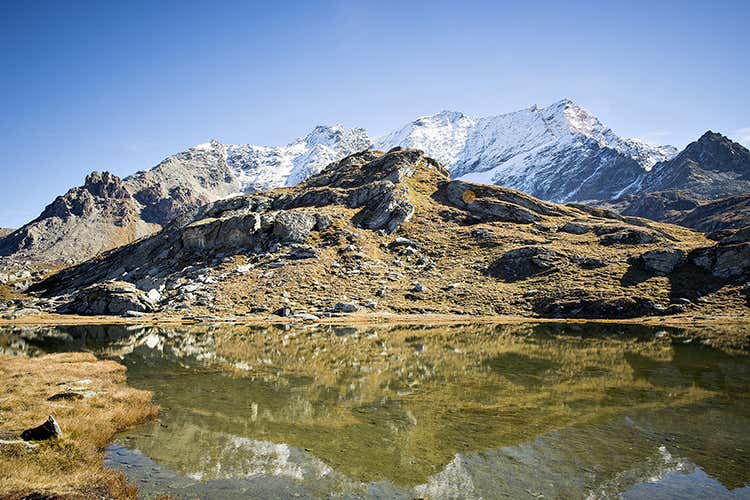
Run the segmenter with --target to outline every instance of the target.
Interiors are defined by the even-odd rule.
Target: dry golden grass
[[[113,361],[99,361],[93,355],[84,353],[46,355],[38,358],[0,356],[0,433],[4,439],[16,439],[23,430],[43,423],[48,415],[53,415],[62,427],[63,439],[40,443],[36,449],[28,449],[23,445],[0,445],[0,498],[18,498],[33,492],[68,498],[135,498],[136,489],[126,484],[123,474],[103,468],[103,449],[116,433],[155,416],[158,409],[151,404],[151,393],[126,387],[125,367]],[[49,396],[69,390],[85,394],[84,399],[48,401]]]

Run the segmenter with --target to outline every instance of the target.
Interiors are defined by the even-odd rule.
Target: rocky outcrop
[[[693,195],[685,191],[674,190],[672,191],[664,191],[650,192],[632,195],[623,198],[622,203],[624,207],[620,212],[624,215],[635,216],[647,218],[654,220],[666,220],[677,215],[694,209],[700,205],[700,201]]]
[[[635,260],[639,264],[647,271],[659,275],[667,275],[673,272],[676,267],[685,263],[687,259],[686,252],[680,249],[667,249],[663,250],[653,250],[643,253]]]
[[[104,283],[91,285],[78,292],[73,300],[64,307],[64,312],[85,315],[125,315],[128,311],[145,312],[151,312],[155,310],[155,304],[148,294],[140,290],[131,283],[120,281],[111,281]]]
[[[553,250],[542,247],[523,247],[507,252],[497,260],[490,265],[487,272],[490,276],[497,277],[509,281],[516,281],[540,274],[547,274],[553,272],[559,268],[567,259],[563,256]]]
[[[624,228],[616,231],[604,234],[601,239],[601,243],[604,245],[643,245],[655,242],[657,237],[653,232],[635,228]]]
[[[709,271],[716,277],[735,280],[746,280],[750,278],[750,227],[735,232],[721,240],[714,246],[697,249],[689,254],[689,259],[696,265]]]
[[[158,235],[113,252],[105,257],[63,272],[39,286],[52,287],[59,292],[69,293],[88,284],[118,279],[126,272],[129,281],[157,286],[164,284],[167,277],[198,259],[205,260],[220,254],[254,253],[261,254],[276,251],[282,247],[306,242],[313,231],[325,231],[332,223],[331,217],[317,209],[338,207],[358,210],[350,221],[358,227],[390,233],[398,229],[414,212],[406,182],[420,169],[423,174],[447,179],[444,169],[421,153],[413,150],[396,150],[386,154],[367,151],[333,164],[298,188],[237,197],[208,204],[189,219],[177,219]],[[85,305],[77,310],[89,310]]]
[[[561,215],[565,213],[564,208],[550,203],[546,203],[518,191],[500,188],[494,186],[469,183],[459,180],[450,181],[445,187],[444,191],[447,201],[452,204],[466,210],[479,221],[492,222],[496,221],[528,224],[538,221],[542,215]]]
[[[544,317],[559,318],[574,318],[597,319],[603,318],[620,319],[663,314],[669,311],[659,306],[650,298],[637,296],[631,297],[601,298],[595,298],[585,297],[573,299],[559,299],[538,301],[535,306],[535,312]]]
[[[677,213],[667,218],[657,220],[665,220],[669,222],[698,230],[707,233],[729,229],[738,229],[750,225],[750,193],[739,195],[708,202],[703,202],[697,207],[690,210]]]

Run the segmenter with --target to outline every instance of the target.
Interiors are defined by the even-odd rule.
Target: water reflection
[[[683,342],[680,331],[609,325],[505,325],[501,326],[414,327],[384,328],[249,327],[170,329],[110,327],[61,328],[8,332],[0,340],[0,346],[32,353],[47,350],[84,349],[120,359],[127,366],[131,385],[153,391],[162,409],[161,421],[128,432],[108,452],[108,464],[125,470],[146,494],[223,497],[252,495],[266,497],[310,496],[451,497],[636,497],[678,494],[750,497],[750,435],[750,362],[744,354],[732,354]]]

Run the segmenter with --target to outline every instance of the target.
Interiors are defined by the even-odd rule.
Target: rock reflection
[[[24,337],[27,348],[84,348],[121,359],[127,366],[131,385],[153,391],[162,409],[161,422],[136,429],[121,438],[118,453],[132,449],[174,476],[168,483],[189,495],[221,484],[230,491],[264,491],[273,483],[280,493],[447,497],[460,496],[609,496],[644,490],[643,482],[660,484],[673,477],[709,478],[727,490],[745,487],[750,477],[748,425],[750,421],[750,363],[745,355],[680,342],[680,330],[657,335],[653,328],[612,325],[542,325],[328,328],[279,326],[251,327],[61,329]],[[124,467],[117,454],[109,455],[111,465]],[[164,492],[146,480],[143,491]],[[125,468],[128,473],[137,477],[139,468]],[[257,478],[272,478],[276,482],[256,483]]]

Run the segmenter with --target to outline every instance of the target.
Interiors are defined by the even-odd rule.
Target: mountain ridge
[[[149,170],[137,172],[122,179],[112,176],[128,194],[115,202],[123,213],[113,214],[104,209],[76,215],[45,210],[41,216],[0,241],[0,269],[21,265],[28,261],[51,267],[74,264],[116,246],[147,236],[183,214],[192,212],[202,205],[233,196],[298,184],[321,171],[325,166],[357,152],[370,148],[388,150],[397,147],[416,147],[446,166],[454,177],[478,183],[494,183],[521,190],[542,199],[560,202],[582,202],[620,200],[651,190],[652,179],[670,170],[671,161],[690,156],[689,173],[695,170],[694,151],[675,155],[676,150],[669,146],[654,147],[636,139],[622,139],[593,115],[570,100],[564,99],[544,108],[535,105],[519,111],[481,118],[473,118],[461,112],[444,110],[434,115],[421,117],[373,141],[364,129],[319,125],[306,135],[283,146],[232,145],[213,140],[171,155]],[[81,190],[91,192],[85,183],[55,200],[52,204],[75,205]],[[727,143],[713,135],[704,135],[724,148]],[[82,243],[88,230],[95,231],[92,241]],[[99,204],[111,202],[109,198],[97,197]],[[642,215],[634,208],[627,213]],[[714,175],[729,177],[724,171]]]

